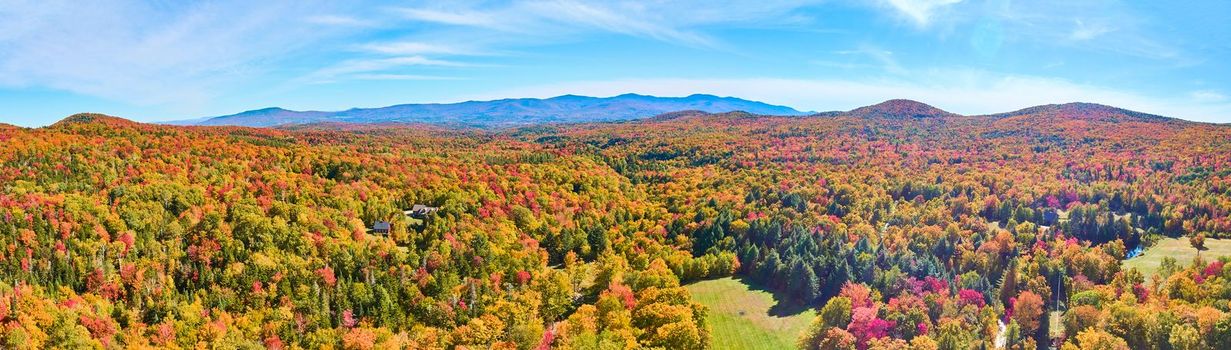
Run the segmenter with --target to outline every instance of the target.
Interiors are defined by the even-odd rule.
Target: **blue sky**
[[[999,112],[1040,104],[1079,101],[1100,103],[1193,120],[1231,123],[1231,2],[932,0],[837,1],[594,1],[566,0],[523,2],[446,1],[433,2],[289,1],[118,1],[0,0],[0,122],[29,126],[46,125],[75,112],[101,112],[141,121],[175,120],[227,114],[270,106],[301,110],[331,110],[399,104],[575,94],[607,96],[630,92],[667,96],[701,93],[740,97],[816,111],[845,110],[893,98],[913,98],[963,115]]]

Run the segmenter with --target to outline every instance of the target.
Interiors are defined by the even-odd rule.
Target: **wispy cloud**
[[[1191,98],[1196,101],[1208,103],[1213,102],[1225,102],[1229,99],[1226,95],[1220,92],[1212,90],[1198,90],[1190,93]]]
[[[834,52],[839,55],[850,56],[859,56],[861,62],[869,59],[877,63],[884,72],[894,74],[904,74],[908,71],[902,67],[894,57],[894,52],[869,44],[860,44],[856,49],[850,50],[845,50]]]
[[[456,63],[434,65],[456,68],[472,68],[476,65],[462,63],[476,56],[498,55],[510,48],[518,49],[571,41],[593,34],[616,34],[694,48],[717,49],[726,44],[699,29],[711,24],[766,23],[787,17],[792,22],[803,21],[791,13],[817,1],[813,0],[776,1],[769,3],[759,1],[741,0],[718,3],[699,1],[660,2],[553,0],[474,4],[463,2],[434,4],[426,6],[393,8],[388,10],[392,22],[425,27],[398,40],[381,39],[357,45],[359,50],[370,56],[349,61],[308,74],[307,81],[333,82],[358,73],[419,75],[398,70],[410,65],[389,63],[398,56],[410,56]]]
[[[327,84],[363,81],[404,81],[377,85],[397,90],[386,98],[445,98],[478,88],[508,89],[512,97],[518,84],[538,84],[585,76],[602,82],[560,84],[557,93],[589,93],[563,89],[574,87],[613,92],[679,93],[712,92],[795,104],[807,108],[849,107],[883,97],[910,97],[953,106],[958,112],[1000,111],[1006,106],[1081,99],[1133,107],[1149,112],[1199,117],[1228,112],[1226,50],[1208,38],[1224,38],[1231,27],[1212,14],[1228,12],[1227,2],[1207,2],[1180,9],[1156,4],[1155,10],[1114,0],[1074,1],[1064,0],[1010,1],[909,0],[845,1],[819,0],[683,0],[677,1],[583,0],[367,2],[218,0],[207,2],[0,0],[0,91],[51,91],[81,100],[107,100],[130,109],[156,112],[229,109],[237,105],[302,102],[309,96],[342,96],[336,104],[353,104],[387,97],[369,97],[364,84]],[[878,29],[877,15],[900,19],[909,30]],[[619,79],[678,75],[713,79]],[[646,52],[631,59],[619,57],[625,47]],[[948,77],[919,67],[951,67]],[[748,76],[807,77],[812,79],[734,78]],[[1011,73],[1061,75],[1065,80]],[[1005,72],[973,74],[970,67]],[[617,37],[619,46],[602,46],[602,42]],[[1149,97],[1149,92],[1176,96]]]
[[[359,46],[359,50],[376,53],[391,55],[463,55],[470,56],[488,54],[478,50],[467,47],[463,44],[452,44],[434,43],[410,41],[401,41],[397,42],[381,42],[365,44]]]
[[[42,87],[144,105],[190,106],[207,103],[221,90],[246,82],[247,78],[267,68],[255,62],[278,62],[280,58],[307,47],[332,34],[330,30],[305,27],[298,19],[312,16],[318,6],[302,6],[297,3],[254,2],[171,3],[158,5],[123,1],[80,2],[48,0],[44,1],[7,1],[0,5],[0,38],[0,85]]]
[[[653,11],[662,8],[638,3],[556,0],[558,1],[517,2],[506,5],[479,9],[467,8],[400,8],[393,10],[409,20],[456,26],[476,27],[491,30],[529,35],[542,35],[551,36],[582,31],[599,31],[650,38],[682,45],[707,47],[716,44],[713,38],[682,27],[688,25],[663,16],[670,14]]]
[[[314,15],[306,17],[304,21],[308,23],[322,25],[361,27],[368,27],[376,25],[373,22],[349,16],[330,14],[326,14],[322,15]]]
[[[885,0],[885,3],[891,8],[895,10],[920,27],[926,27],[932,22],[933,16],[946,7],[962,2],[962,0]]]
[[[393,10],[410,20],[429,22],[441,24],[479,27],[504,30],[513,30],[518,28],[508,25],[509,20],[516,21],[519,19],[509,18],[501,21],[496,12],[492,12],[472,10],[459,10],[449,11],[420,8],[398,8]]]
[[[440,67],[450,67],[454,68],[479,66],[474,64],[429,58],[424,56],[399,56],[395,57],[368,59],[356,59],[344,61],[340,63],[314,72],[302,78],[303,81],[310,83],[328,83],[344,78],[354,78],[371,80],[375,77],[427,77],[422,75],[394,73],[389,73],[390,70],[417,66]],[[416,80],[426,80],[424,79],[412,79]]]
[[[1005,28],[1004,33],[1011,40],[1049,46],[1059,46],[1094,52],[1104,52],[1189,65],[1193,59],[1176,44],[1160,37],[1158,30],[1150,30],[1150,23],[1144,19],[1142,14],[1133,10],[1127,5],[1114,1],[1086,1],[1041,0],[1033,2],[1004,2],[1003,6],[992,7],[981,15],[993,19]]]
[[[1082,19],[1077,19],[1075,22],[1075,26],[1069,38],[1076,41],[1083,41],[1090,40],[1111,32],[1115,29],[1108,24],[1104,23],[1096,23],[1086,24]]]
[[[615,8],[604,7],[597,3],[589,4],[576,1],[556,1],[554,2],[532,3],[529,7],[533,13],[548,14],[545,18],[566,23],[571,23],[605,31],[629,35],[642,36],[684,45],[708,47],[716,45],[714,39],[697,32],[671,26],[671,20],[649,12],[654,9],[644,6],[629,4]]]
[[[1162,27],[1146,18],[1151,14],[1143,14],[1138,7],[1119,1],[1084,1],[1050,0],[1019,1],[993,0],[980,2],[959,0],[880,0],[879,7],[891,15],[903,19],[919,30],[932,33],[943,40],[955,36],[969,35],[977,40],[971,40],[973,49],[980,54],[988,54],[988,44],[1020,42],[1047,47],[1062,47],[1090,52],[1110,53],[1169,62],[1175,65],[1190,65],[1198,61],[1178,43],[1167,38],[1165,34],[1176,35],[1173,23]]]
[[[449,80],[464,80],[464,78],[445,76],[419,75],[409,74],[357,74],[352,76],[352,78],[362,80],[411,80],[416,81]]]

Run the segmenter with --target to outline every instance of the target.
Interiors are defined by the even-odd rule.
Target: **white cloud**
[[[1193,100],[1201,102],[1222,102],[1227,101],[1227,96],[1219,92],[1211,90],[1200,90],[1189,93]]]
[[[548,1],[520,1],[476,8],[464,2],[435,4],[431,7],[416,7],[398,8],[393,11],[408,20],[454,26],[473,27],[534,37],[555,37],[580,34],[586,32],[605,32],[647,38],[685,46],[702,47],[721,46],[717,39],[703,33],[697,28],[712,24],[746,24],[770,26],[784,19],[790,22],[804,21],[802,17],[792,15],[797,9],[820,2],[815,0],[758,1],[744,0],[716,2],[708,1],[670,1],[662,2],[616,1],[552,0]],[[479,36],[492,34],[480,32]]]
[[[1174,29],[1162,30],[1152,27],[1151,22],[1133,6],[1117,1],[1089,1],[1040,0],[1028,2],[1003,2],[1001,7],[988,12],[986,16],[1002,26],[1009,41],[1021,40],[1048,47],[1058,47],[1111,53],[1190,65],[1192,60],[1177,42],[1164,37],[1166,32]]]
[[[429,58],[424,56],[398,56],[384,58],[347,60],[337,64],[314,72],[300,79],[301,81],[309,83],[326,83],[333,82],[339,79],[354,78],[369,80],[379,76],[390,77],[398,76],[407,77],[415,76],[424,77],[420,75],[410,75],[398,73],[387,73],[392,70],[415,66],[449,67],[456,68],[478,66],[473,64]]]
[[[364,44],[359,46],[360,50],[375,53],[391,55],[424,55],[428,54],[447,55],[478,55],[485,54],[475,49],[467,47],[463,44],[453,43],[449,44],[408,41],[402,42],[385,42]]]
[[[479,76],[464,72],[515,54],[550,55],[553,51],[533,49],[564,43],[587,42],[615,35],[709,50],[716,55],[729,55],[723,34],[753,28],[813,33],[824,30],[826,11],[802,11],[820,0],[647,1],[604,1],[558,0],[499,2],[448,1],[400,8],[322,1],[281,1],[145,2],[130,0],[73,1],[63,0],[0,0],[0,88],[31,88],[59,90],[137,105],[189,110],[224,99],[220,95],[259,90],[271,97],[268,87],[291,89],[308,84],[344,80],[452,80]],[[1177,96],[1152,98],[1120,88],[1104,88],[1056,79],[962,71],[919,75],[898,64],[920,61],[909,56],[920,52],[916,45],[875,47],[910,38],[889,35],[888,41],[858,47],[846,56],[816,57],[814,64],[838,68],[880,68],[891,78],[810,79],[641,79],[570,83],[511,90],[499,97],[516,96],[518,91],[563,93],[634,92],[683,95],[704,92],[754,98],[812,109],[842,109],[898,97],[916,98],[966,113],[998,112],[1013,107],[1073,100],[1086,100],[1176,116],[1227,120],[1229,97],[1216,90],[1194,91],[1178,82]],[[995,32],[987,47],[1030,47],[1097,51],[1177,63],[1215,61],[1219,55],[1196,56],[1214,49],[1185,40],[1134,7],[1115,1],[1040,0],[1036,2],[998,1],[983,7],[957,0],[881,0],[875,5],[947,40],[957,40],[972,23],[992,22]],[[802,40],[783,52],[830,52],[834,46],[818,42],[849,33],[818,33],[817,43]],[[745,68],[711,74],[756,75],[759,61]],[[1216,27],[1194,37],[1214,38],[1223,33]],[[717,62],[742,63],[738,57],[708,57]],[[1212,76],[1206,86],[1220,89],[1224,81]],[[965,62],[951,57],[923,58],[943,62]],[[594,77],[609,77],[617,73],[595,72]],[[1083,62],[1058,57],[1059,62]]]
[[[1195,31],[1196,27],[1212,27],[1208,25],[1179,24],[1164,22],[1152,17],[1153,13],[1143,13],[1143,8],[1123,1],[1109,0],[1076,1],[1064,0],[1036,0],[1028,1],[990,0],[979,3],[960,0],[879,0],[879,7],[944,40],[954,36],[969,35],[977,53],[988,54],[996,52],[992,48],[1003,43],[1025,43],[1042,47],[1100,52],[1166,61],[1178,66],[1195,64],[1201,61],[1185,50],[1185,32]],[[1187,12],[1197,12],[1200,5]],[[1207,11],[1224,10],[1220,8]]]
[[[602,7],[599,3],[589,4],[577,1],[555,1],[553,2],[532,3],[529,7],[532,12],[540,14],[551,20],[622,34],[647,37],[659,40],[692,46],[713,46],[713,38],[691,31],[671,26],[672,20],[649,12],[653,9],[638,5],[628,5],[617,8]]]
[[[0,86],[48,88],[142,105],[194,106],[208,103],[218,92],[242,83],[267,66],[259,63],[275,62],[288,54],[312,45],[319,39],[330,35],[331,31],[302,25],[302,19],[312,16],[319,7],[292,2],[228,2],[150,4],[116,0],[84,3],[73,1],[5,1],[0,9],[0,59]]]
[[[398,56],[412,56],[455,63],[434,65],[458,68],[476,66],[462,63],[463,57],[498,55],[505,48],[515,48],[565,42],[593,33],[610,33],[655,40],[677,45],[707,48],[720,48],[723,44],[718,40],[703,33],[697,28],[712,24],[764,24],[787,18],[793,22],[802,20],[788,14],[817,0],[760,1],[742,0],[713,3],[706,1],[653,2],[615,1],[551,0],[547,1],[524,1],[477,6],[464,2],[448,2],[419,7],[399,7],[387,11],[400,20],[429,26],[397,40],[383,40],[358,44],[357,50],[371,54],[367,57],[349,60],[310,74],[301,80],[327,82],[345,79],[347,74],[359,73],[401,75],[407,72],[394,71],[410,65],[388,62]]]
[[[1075,22],[1075,27],[1070,35],[1070,39],[1077,41],[1084,41],[1093,39],[1113,31],[1114,29],[1110,25],[1103,23],[1094,23],[1087,25],[1082,19],[1077,19]]]
[[[337,15],[313,15],[305,18],[305,22],[313,24],[323,25],[340,26],[365,27],[372,26],[374,23],[349,16]]]
[[[393,10],[411,20],[428,22],[451,25],[470,26],[504,30],[513,30],[517,28],[508,25],[509,21],[515,21],[518,19],[510,18],[503,21],[498,18],[495,13],[490,12],[467,10],[447,11],[419,8],[401,8]]]
[[[1074,83],[1059,79],[1027,76],[1001,75],[978,71],[945,71],[937,70],[915,80],[859,80],[762,78],[722,79],[633,79],[598,81],[584,81],[542,85],[496,91],[462,98],[467,99],[489,99],[513,97],[550,97],[569,93],[594,96],[611,96],[630,92],[662,96],[684,96],[696,93],[705,93],[723,96],[733,96],[814,111],[847,110],[896,98],[915,99],[956,113],[972,115],[1005,112],[1036,105],[1071,102],[1091,102],[1190,120],[1213,122],[1231,122],[1231,104],[1224,101],[1201,102],[1189,96],[1166,98],[1149,97],[1132,92]]]
[[[416,81],[433,80],[462,80],[462,78],[445,76],[422,75],[406,74],[356,74],[351,76],[353,79],[368,80],[412,80]]]
[[[868,44],[862,44],[853,50],[838,51],[834,53],[841,55],[866,57],[877,63],[883,71],[893,74],[904,74],[908,72],[895,60],[893,51],[887,50]]]
[[[888,5],[905,16],[919,26],[923,27],[929,25],[937,11],[941,10],[948,6],[959,3],[963,0],[885,0]]]
[[[717,3],[705,1],[655,2],[615,1],[551,0],[483,4],[479,6],[466,2],[446,2],[417,7],[387,8],[360,21],[353,16],[335,15],[319,15],[308,18],[310,22],[343,26],[366,25],[368,20],[387,28],[415,28],[399,38],[386,37],[351,45],[351,51],[359,54],[336,63],[305,74],[291,83],[330,83],[352,79],[416,79],[436,75],[412,71],[416,67],[460,69],[492,66],[468,63],[470,56],[505,56],[511,50],[577,40],[596,33],[618,34],[692,47],[717,48],[723,44],[697,29],[706,25],[739,23],[752,24],[770,23],[780,18],[801,21],[789,13],[818,0],[758,1],[740,0]]]

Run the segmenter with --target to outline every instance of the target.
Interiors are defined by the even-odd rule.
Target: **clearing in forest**
[[[1167,257],[1175,258],[1180,266],[1188,266],[1197,255],[1198,251],[1190,245],[1188,238],[1163,238],[1140,255],[1122,262],[1122,268],[1126,270],[1135,267],[1147,276],[1153,275],[1158,271],[1163,259]],[[1200,251],[1201,256],[1207,261],[1211,261],[1221,256],[1231,256],[1231,239],[1207,239],[1205,241],[1205,250]]]
[[[711,327],[714,349],[790,349],[795,347],[795,341],[815,316],[815,312],[812,308],[800,306],[787,306],[787,302],[779,302],[771,292],[761,290],[732,277],[694,283],[686,286],[694,300],[706,306],[709,310],[707,321]]]

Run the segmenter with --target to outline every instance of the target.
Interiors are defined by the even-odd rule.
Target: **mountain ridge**
[[[1096,120],[1115,122],[1126,121],[1195,123],[1190,121],[1093,103],[1077,102],[1032,106],[1008,112],[974,115],[963,115],[946,111],[919,101],[903,99],[893,99],[847,111],[801,112],[789,107],[777,106],[731,97],[697,94],[681,97],[660,97],[632,94],[625,94],[606,98],[575,95],[564,95],[547,99],[515,98],[487,101],[469,101],[456,103],[408,104],[376,108],[356,108],[335,112],[313,111],[293,111],[278,107],[268,107],[226,116],[188,120],[195,123],[162,122],[158,124],[210,126],[238,126],[261,127],[309,125],[344,125],[420,124],[447,127],[519,126],[549,123],[576,123],[622,121],[657,121],[696,116],[715,116],[737,113],[754,116],[787,116],[820,118],[831,117],[851,117],[869,119],[925,119],[958,117],[987,118],[991,120],[1008,120],[1017,118]],[[608,110],[589,111],[580,118],[568,119],[527,117],[525,121],[507,118],[509,110],[542,108],[541,104],[559,102],[570,103],[608,101],[616,98],[653,101],[694,99],[740,101],[795,112],[791,114],[759,113],[738,109],[715,112],[693,108],[687,108],[631,117],[627,113],[621,118],[605,117],[601,114]],[[451,119],[441,120],[406,119],[394,118],[369,118],[369,114],[395,108],[427,109],[429,113],[434,108],[453,108],[461,105],[479,105],[506,115],[504,119],[496,122]],[[99,121],[114,125],[137,123],[123,118],[94,113],[77,113],[51,126]],[[245,124],[229,123],[225,120],[208,122],[220,118],[271,118]]]
[[[809,114],[789,107],[731,97],[697,94],[681,97],[661,97],[628,93],[610,97],[595,97],[575,95],[563,95],[545,99],[531,98],[513,98],[483,101],[474,100],[452,103],[401,104],[374,108],[355,108],[339,111],[297,111],[276,107],[270,107],[204,119],[167,122],[178,125],[231,125],[263,127],[290,124],[304,124],[324,122],[369,123],[397,122],[491,126],[521,125],[560,122],[568,123],[629,120],[647,118],[666,113],[684,110],[696,110],[714,113],[720,112],[741,111],[757,114],[782,115],[805,115]]]

